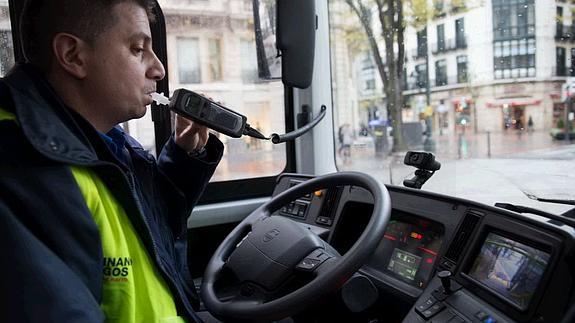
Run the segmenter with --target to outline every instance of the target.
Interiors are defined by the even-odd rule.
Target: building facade
[[[434,132],[445,133],[455,133],[463,131],[494,132],[527,128],[530,123],[535,130],[548,130],[556,126],[560,119],[572,120],[572,115],[566,114],[561,99],[561,87],[569,76],[575,76],[575,4],[566,1],[544,0],[487,0],[445,1],[428,1],[432,12],[425,28],[407,27],[405,37],[406,66],[404,84],[406,103],[404,111],[404,122],[415,122],[427,117],[431,117]],[[355,64],[355,75],[357,79],[360,107],[362,102],[377,102],[376,110],[385,110],[382,86],[376,67],[362,62],[369,62],[369,50],[364,50],[364,57],[358,56],[350,58]],[[366,123],[376,116],[372,110],[362,111],[361,117]]]

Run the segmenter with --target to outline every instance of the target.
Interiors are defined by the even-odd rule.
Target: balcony
[[[522,26],[506,26],[496,27],[494,30],[494,41],[513,40],[527,38],[533,38],[535,35],[535,25],[524,25]]]
[[[431,84],[431,88],[436,88],[446,86],[453,86],[457,85],[459,87],[465,86],[467,80],[464,81],[461,76],[453,75],[447,75],[449,76],[439,79],[435,79],[433,78],[429,80],[430,84]],[[407,82],[407,87],[403,90],[409,91],[416,90],[420,89],[420,92],[424,92],[426,87],[426,81],[423,79],[418,80],[412,79]]]
[[[436,43],[432,44],[432,53],[435,54],[443,53],[460,49],[464,49],[467,48],[467,44],[466,39],[465,37],[460,37],[458,38],[452,38],[447,40],[443,43]]]
[[[568,26],[560,24],[557,24],[556,27],[555,39],[559,41],[575,41],[575,27],[574,25]]]

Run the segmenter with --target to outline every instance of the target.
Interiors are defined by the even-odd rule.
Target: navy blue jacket
[[[101,322],[105,319],[100,309],[102,281],[102,248],[98,229],[70,170],[70,165],[88,167],[95,171],[123,206],[156,265],[172,291],[179,314],[191,321],[197,320],[192,308],[198,304],[198,298],[190,278],[186,258],[186,220],[212,175],[223,153],[223,144],[216,138],[210,135],[204,156],[196,158],[190,157],[171,140],[166,145],[157,161],[132,138],[126,138],[132,166],[128,167],[118,161],[94,128],[84,119],[64,105],[40,73],[30,66],[20,65],[13,69],[9,75],[0,81],[0,108],[16,115],[18,121],[0,121],[0,258],[0,322]]]

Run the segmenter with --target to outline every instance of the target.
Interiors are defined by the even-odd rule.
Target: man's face
[[[88,53],[87,68],[88,73],[84,81],[84,89],[91,101],[96,107],[99,119],[113,125],[135,118],[139,118],[145,115],[147,105],[151,104],[152,100],[150,93],[156,91],[156,81],[161,80],[165,75],[164,67],[158,59],[152,49],[149,21],[145,10],[132,2],[124,2],[114,6],[112,12],[116,18],[117,22],[96,38],[92,48]]]

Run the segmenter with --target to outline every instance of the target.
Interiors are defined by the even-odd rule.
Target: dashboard
[[[575,245],[575,230],[557,221],[521,215],[501,209],[469,201],[418,190],[388,186],[392,204],[391,217],[379,246],[359,272],[373,281],[382,294],[398,295],[411,307],[404,317],[404,322],[559,322],[573,300],[574,288],[573,252]],[[297,199],[279,210],[278,215],[289,217],[307,226],[343,254],[353,245],[368,223],[373,209],[373,200],[369,192],[359,187],[341,186],[315,192]],[[279,178],[274,193],[276,195],[311,177],[301,175],[285,174]]]

